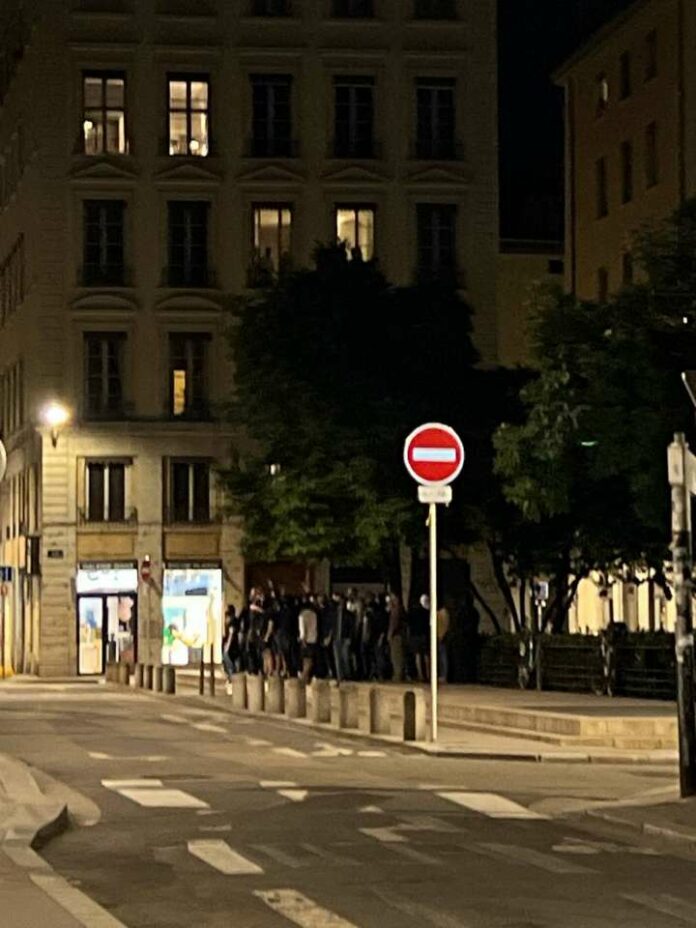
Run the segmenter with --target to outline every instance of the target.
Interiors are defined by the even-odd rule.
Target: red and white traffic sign
[[[452,482],[462,470],[465,456],[463,444],[454,430],[448,426],[436,423],[428,423],[417,428],[407,437],[404,448],[404,460],[407,470],[414,479],[425,486],[444,485]]]

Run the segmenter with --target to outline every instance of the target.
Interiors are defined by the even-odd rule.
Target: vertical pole
[[[436,743],[438,736],[438,672],[437,649],[437,504],[429,503],[429,544],[430,566],[430,665],[431,687],[431,740]]]
[[[210,646],[210,654],[209,677],[209,692],[210,696],[215,696],[215,669],[214,650],[214,646],[212,643]]]
[[[677,668],[677,702],[679,737],[679,761],[680,791],[682,798],[696,794],[696,713],[694,701],[694,643],[692,617],[692,565],[690,495],[690,455],[684,434],[677,433],[668,453],[668,465],[672,507],[672,543],[673,569],[676,615],[675,645]]]

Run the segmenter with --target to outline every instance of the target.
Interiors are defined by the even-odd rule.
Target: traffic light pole
[[[675,647],[676,655],[680,793],[683,798],[696,794],[696,718],[694,672],[694,644],[692,606],[692,571],[691,504],[692,479],[696,476],[696,459],[690,452],[683,433],[678,433],[668,450],[668,467],[671,490],[673,579],[676,610]]]

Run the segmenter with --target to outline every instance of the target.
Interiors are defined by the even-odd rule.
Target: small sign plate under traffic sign
[[[433,503],[449,505],[452,501],[452,487],[448,485],[442,485],[426,486],[420,485],[418,488],[418,496],[419,502],[427,504]]]

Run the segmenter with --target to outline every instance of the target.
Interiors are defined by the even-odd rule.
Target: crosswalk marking
[[[382,757],[386,757],[387,753],[383,751],[373,750],[364,750],[357,752],[359,757],[368,757],[373,758]]]
[[[297,869],[303,866],[296,858],[286,853],[282,850],[271,845],[259,844],[253,844],[253,849],[260,851],[278,863],[293,869]]]
[[[77,888],[69,884],[65,879],[54,873],[40,873],[36,872],[29,875],[32,882],[51,898],[67,912],[75,918],[78,923],[86,928],[127,928],[124,924],[118,920]]]
[[[119,794],[143,807],[154,808],[193,808],[200,809],[209,807],[207,803],[179,789],[122,788],[118,790]]]
[[[254,895],[260,899],[270,908],[288,920],[303,928],[358,928],[355,924],[320,906],[311,899],[292,889],[277,889],[273,890],[254,890]]]
[[[301,802],[307,799],[308,794],[308,790],[304,789],[281,789],[277,791],[277,794],[294,802]]]
[[[264,739],[246,737],[245,739],[246,743],[250,746],[258,747],[263,746],[270,746],[271,742]]]
[[[159,716],[166,721],[177,724],[188,724],[188,719],[179,715],[169,714],[164,713]]]
[[[298,784],[293,781],[279,780],[262,780],[258,782],[262,788],[267,789],[288,788],[297,787]]]
[[[259,875],[264,873],[263,869],[234,850],[224,840],[206,839],[192,840],[187,843],[189,853],[225,875]]]
[[[585,874],[596,873],[596,871],[565,859],[561,859],[526,847],[506,844],[490,843],[480,843],[467,846],[469,850],[487,855],[491,855],[495,858],[503,858],[519,864],[528,864],[555,874]]]
[[[227,730],[220,726],[211,723],[202,722],[198,723],[194,723],[193,726],[195,729],[206,732],[219,733],[226,734]]]
[[[696,925],[696,905],[674,896],[666,894],[659,894],[652,896],[645,894],[622,894],[622,898],[641,906],[670,916],[691,925]]]
[[[277,747],[273,748],[274,753],[286,756],[298,758],[306,758],[307,754],[301,751],[288,747]]]
[[[440,792],[436,794],[441,798],[461,806],[493,818],[547,820],[549,817],[526,808],[498,794],[481,792],[461,792]]]
[[[93,752],[91,751],[87,753],[91,758],[99,760],[124,761],[135,762],[162,762],[168,760],[168,757],[163,755],[157,755],[117,756],[102,752]]]
[[[101,785],[107,789],[114,791],[118,791],[123,788],[161,788],[163,784],[160,779],[151,778],[132,778],[128,779],[105,779],[101,780]]]
[[[370,814],[384,814],[383,810],[377,806],[373,805],[369,805],[359,809],[359,813]]]
[[[369,837],[371,837],[383,843],[395,844],[396,843],[406,843],[407,839],[397,832],[396,827],[362,828],[359,831]]]

